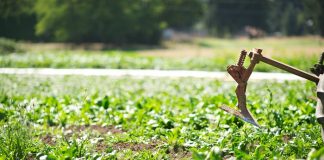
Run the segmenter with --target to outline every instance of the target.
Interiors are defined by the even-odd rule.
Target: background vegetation
[[[234,34],[241,31],[246,26],[253,26],[263,30],[270,34],[294,35],[311,34],[319,34],[324,35],[323,17],[324,2],[320,0],[244,0],[237,1],[235,0],[210,0],[207,19],[208,28],[215,34],[221,36]]]
[[[33,67],[38,68],[104,68],[127,69],[152,69],[175,70],[196,70],[219,71],[225,71],[227,66],[231,64],[235,64],[241,50],[244,49],[250,50],[256,47],[264,49],[263,54],[306,71],[317,62],[323,50],[324,40],[315,37],[301,38],[265,38],[257,40],[239,39],[228,39],[200,38],[185,42],[166,42],[162,48],[149,48],[139,49],[135,48],[123,49],[100,49],[102,45],[98,50],[86,49],[92,46],[67,44],[36,44],[20,43],[13,45],[24,49],[24,51],[12,51],[11,54],[0,54],[0,67],[27,68]],[[260,63],[255,70],[258,71],[269,72],[271,71],[282,72],[282,70]]]
[[[279,0],[242,0],[238,1],[232,0],[134,0],[121,0],[117,1],[109,0],[96,0],[95,2],[84,0],[79,1],[73,0],[64,1],[60,0],[2,0],[0,6],[0,36],[17,39],[44,41],[79,42],[105,42],[116,44],[136,43],[155,44],[159,42],[161,37],[161,33],[164,29],[169,28],[184,31],[207,31],[210,35],[223,36],[229,37],[238,34],[243,31],[246,26],[250,26],[258,28],[271,35],[275,34],[288,35],[319,34],[324,35],[323,14],[324,2],[321,0],[287,0],[283,1]]]

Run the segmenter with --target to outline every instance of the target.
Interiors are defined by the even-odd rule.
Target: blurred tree
[[[165,8],[161,15],[162,19],[166,21],[168,25],[167,27],[173,28],[175,29],[184,30],[188,29],[193,25],[199,20],[203,18],[203,4],[201,0],[165,0],[161,1],[165,7]]]
[[[15,17],[19,16],[23,14],[30,14],[34,12],[31,10],[34,1],[30,0],[1,0],[0,7],[0,16],[6,18],[11,17]]]
[[[270,3],[271,8],[269,16],[268,24],[270,29],[269,31],[273,33],[274,32],[278,32],[284,35],[299,35],[304,34],[310,32],[309,28],[306,24],[307,20],[305,16],[305,8],[303,2],[298,0],[284,0],[286,1],[278,0],[271,0]]]
[[[324,0],[239,0],[241,1],[233,0],[209,0],[208,2],[207,27],[213,35],[224,36],[238,33],[238,32],[243,30],[244,26],[251,26],[259,28],[270,33],[279,33],[285,35],[287,35],[320,34],[324,35]]]
[[[33,11],[34,0],[0,0],[0,37],[6,37],[16,39],[34,40],[36,37],[34,33],[34,27],[36,23],[36,17]]]
[[[155,43],[159,42],[161,30],[168,26],[181,27],[183,25],[192,25],[198,17],[201,9],[199,0],[191,0],[187,1],[183,0],[167,0],[163,1],[157,0],[99,0],[94,1],[90,0],[38,0],[35,7],[38,18],[38,22],[36,26],[36,34],[46,39],[54,38],[54,40],[59,41],[86,42],[96,41],[117,43],[121,44],[126,43]],[[188,7],[195,9],[195,12],[175,12],[172,8],[179,9]]]
[[[166,28],[172,28],[178,30],[185,30],[189,29],[198,22],[205,20],[205,25],[212,35],[220,36],[222,37],[239,33],[247,26],[255,27],[263,30],[271,34],[279,32],[284,35],[320,34],[324,37],[324,0],[117,0],[45,0],[0,0],[0,37],[4,37],[18,39],[51,41],[74,42],[105,42],[122,44],[131,43],[142,43],[153,44],[159,42],[161,31]]]
[[[318,24],[320,32],[323,37],[324,37],[324,1],[322,0],[318,0],[319,8],[317,22],[318,20],[319,26]]]
[[[209,11],[207,19],[207,26],[212,34],[219,36],[225,36],[231,34],[236,33],[243,30],[245,26],[251,26],[267,30],[268,28],[266,21],[269,11],[269,0],[209,0],[208,5],[209,7]]]
[[[324,1],[322,0],[303,0],[303,4],[305,9],[305,16],[307,27],[310,33],[314,34],[319,33],[322,35],[320,36],[324,36]]]
[[[298,35],[302,34],[303,30],[303,17],[301,10],[293,3],[286,3],[281,13],[281,21],[277,21],[280,23],[280,31],[286,35]],[[281,1],[284,2],[289,2],[287,1]],[[280,16],[279,14],[278,16]]]

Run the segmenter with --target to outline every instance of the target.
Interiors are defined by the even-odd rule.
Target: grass
[[[26,52],[21,54],[17,53],[0,55],[0,67],[32,67],[41,68],[45,67],[56,68],[95,68],[142,69],[163,69],[168,70],[181,69],[219,71],[224,71],[228,65],[236,63],[239,54],[242,49],[263,48],[265,56],[272,57],[283,62],[307,71],[318,61],[319,55],[323,52],[324,40],[316,37],[296,37],[294,38],[268,38],[255,40],[241,39],[215,39],[209,38],[199,39],[195,39],[185,42],[164,42],[164,48],[146,49],[145,48],[124,50],[122,49],[106,50],[98,44],[93,44],[93,48],[102,50],[84,50],[90,46],[83,46],[71,47],[71,45],[35,44],[25,44]],[[263,71],[267,72],[272,71],[280,72],[280,70],[264,64],[257,65],[256,71]]]
[[[34,158],[61,159],[81,158],[90,159],[195,159],[216,159],[222,157],[235,157],[239,159],[295,159],[318,158],[323,154],[322,143],[319,127],[314,116],[316,101],[311,98],[315,96],[314,83],[298,81],[280,82],[267,81],[251,83],[248,88],[248,101],[249,107],[263,128],[256,128],[222,111],[219,107],[223,103],[234,107],[236,102],[234,90],[236,85],[231,82],[224,82],[208,79],[192,79],[188,78],[174,79],[159,79],[149,78],[143,79],[71,76],[42,76],[0,75],[0,126],[1,130],[0,155],[9,159]],[[14,152],[16,148],[20,150],[21,155],[13,154],[6,156],[9,150]],[[19,137],[17,133],[24,136]]]

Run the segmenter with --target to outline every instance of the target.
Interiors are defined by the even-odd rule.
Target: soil
[[[290,139],[291,141],[292,137],[288,135],[284,135],[282,138],[282,140],[284,143],[288,143],[289,141]]]
[[[119,143],[115,143],[112,147],[113,149],[118,150],[124,150],[129,149],[133,151],[150,150],[154,150],[156,147],[157,149],[158,143],[155,142],[147,144],[143,143],[133,143],[121,142],[117,142]]]
[[[42,137],[41,136],[41,140],[42,142],[51,146],[54,146],[56,143],[53,136],[49,134],[46,135]]]
[[[64,131],[71,131],[71,133],[66,134],[66,137],[72,137],[73,134],[79,135],[79,133],[84,131],[89,130],[97,132],[101,134],[102,135],[109,133],[115,134],[119,134],[124,132],[123,130],[115,128],[114,126],[104,126],[94,125],[88,126],[84,125],[76,126],[78,125],[73,125],[64,129]],[[46,134],[45,136],[41,136],[40,138],[43,143],[53,146],[56,144],[55,138],[54,136],[50,134]]]
[[[124,132],[123,130],[115,128],[114,126],[106,126],[94,125],[88,126],[84,125],[76,126],[78,125],[74,125],[67,127],[65,130],[65,131],[70,130],[73,132],[81,132],[87,130],[93,130],[101,134],[106,134],[110,132],[110,133],[115,134],[119,134]]]
[[[185,150],[185,148],[182,148],[178,149],[170,149],[169,148],[168,153],[171,159],[175,160],[184,159],[192,157],[192,153],[189,151]]]
[[[108,147],[104,142],[100,141],[101,142],[98,142],[95,148],[96,151],[100,152],[104,152],[107,148]]]

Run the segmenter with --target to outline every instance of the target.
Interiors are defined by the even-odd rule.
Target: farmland
[[[320,131],[314,115],[316,102],[314,98],[314,83],[300,81],[278,82],[269,81],[255,82],[248,87],[248,101],[249,107],[263,128],[257,128],[223,112],[219,107],[223,103],[234,107],[236,101],[234,91],[236,85],[232,82],[223,82],[210,79],[193,79],[189,78],[173,79],[158,79],[150,78],[142,79],[103,77],[62,76],[42,76],[0,75],[0,110],[1,136],[0,153],[3,158],[7,157],[61,159],[74,157],[93,159],[99,158],[108,159],[197,159],[225,157],[229,158],[234,157],[245,159],[282,158],[294,159],[299,158],[316,157],[323,153]]]
[[[301,38],[267,38],[255,40],[241,39],[216,39],[212,38],[196,39],[186,41],[166,42],[162,46],[154,48],[150,47],[137,46],[125,48],[108,47],[100,44],[96,45],[50,44],[38,44],[22,43],[23,48],[26,48],[24,52],[11,54],[0,54],[0,67],[21,67],[54,68],[103,68],[132,69],[162,69],[166,70],[179,69],[218,71],[224,71],[227,65],[235,63],[239,54],[242,49],[250,50],[253,48],[260,48],[264,49],[263,55],[277,59],[283,62],[304,70],[308,70],[318,59],[319,55],[323,52],[324,40],[317,37],[303,37]],[[256,71],[271,71],[282,72],[270,66],[261,64],[257,66]]]
[[[235,82],[223,81],[206,78],[152,78],[85,76],[10,75],[0,74],[0,159],[71,159],[75,158],[92,159],[219,159],[223,158],[254,159],[315,159],[324,154],[323,142],[321,138],[319,125],[314,115],[316,103],[315,84],[304,81],[254,81],[249,83],[247,94],[249,108],[262,127],[257,128],[226,113],[218,107],[224,104],[234,107],[236,103]],[[189,41],[165,42],[162,46],[155,48],[104,48],[101,43],[89,46],[70,44],[39,44],[22,42],[18,43],[23,49],[13,53],[0,53],[0,67],[17,68],[88,68],[151,69],[174,70],[172,69],[219,71],[224,71],[227,65],[235,63],[241,49],[264,48],[263,54],[307,71],[318,61],[319,54],[323,52],[324,40],[317,37],[304,37],[302,38],[267,38],[255,40],[241,39],[194,39]],[[260,63],[255,70],[269,72],[282,72],[277,69]]]
[[[167,160],[236,160],[287,159],[324,160],[324,123],[321,86],[324,69],[324,0],[238,0],[121,0],[117,1],[101,0],[90,1],[80,0],[65,1],[59,0],[0,0],[0,160],[118,160],[148,159]]]

